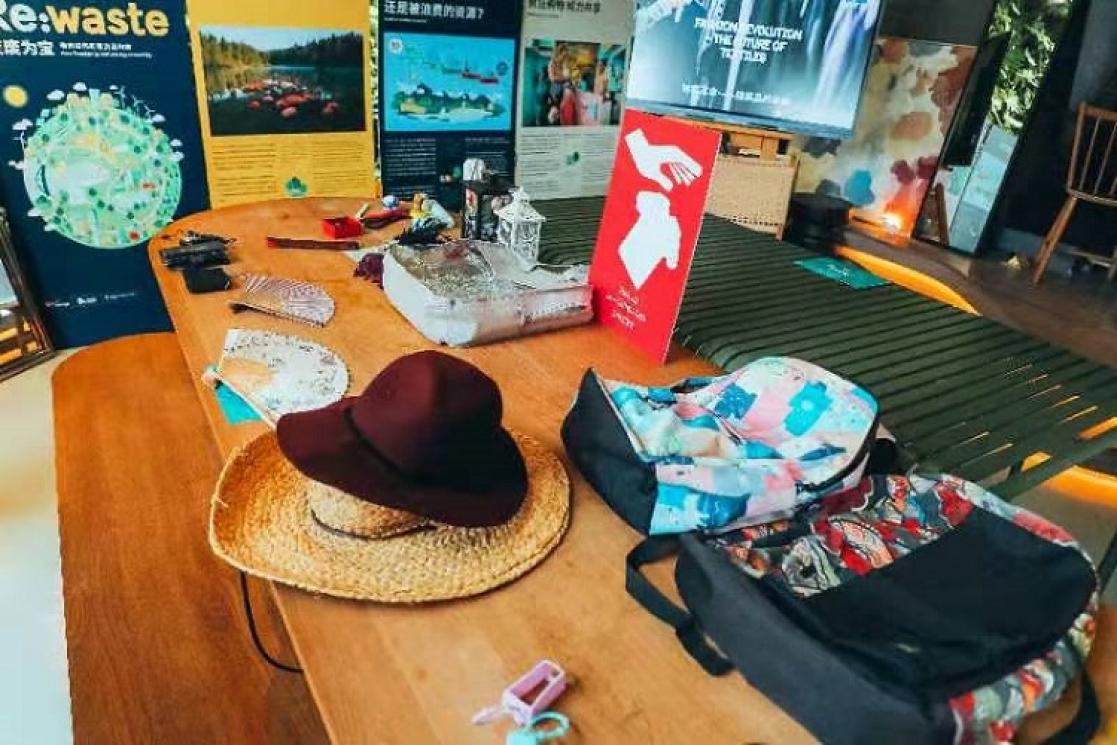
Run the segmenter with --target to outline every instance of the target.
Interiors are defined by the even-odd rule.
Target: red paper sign
[[[590,272],[596,314],[601,323],[615,328],[659,362],[665,361],[682,300],[702,220],[712,173],[720,143],[720,133],[630,109],[625,111],[614,167]]]

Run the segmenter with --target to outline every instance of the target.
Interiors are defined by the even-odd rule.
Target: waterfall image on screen
[[[660,113],[676,113],[721,122],[769,127],[791,132],[838,138],[851,136],[880,13],[880,0],[637,0],[634,38],[627,97],[633,107]]]

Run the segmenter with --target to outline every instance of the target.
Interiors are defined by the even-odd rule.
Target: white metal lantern
[[[538,263],[539,250],[542,227],[546,219],[531,205],[529,195],[522,189],[517,189],[512,192],[512,201],[495,212],[498,219],[497,242],[511,249],[525,266],[533,266]]]

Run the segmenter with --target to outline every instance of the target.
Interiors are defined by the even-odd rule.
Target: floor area
[[[0,383],[0,561],[0,745],[64,745],[72,741],[61,584],[55,486],[50,377],[60,357]],[[1099,557],[1117,525],[1117,507],[1086,503],[1052,489],[1037,489],[1018,501],[1070,528],[1092,555]],[[1107,602],[1117,605],[1117,582],[1113,582],[1106,593]]]
[[[63,745],[72,742],[54,472],[54,457],[50,376],[64,354],[0,383],[0,745]]]
[[[1003,257],[975,258],[916,239],[900,239],[882,230],[859,224],[856,229],[847,231],[846,240],[853,248],[918,271],[943,283],[961,295],[986,317],[1110,367],[1117,368],[1117,282],[1109,282],[1102,269],[1067,271],[1070,261],[1061,255],[1063,270],[1050,268],[1039,285],[1033,284],[1031,266],[1008,261]],[[1117,475],[1117,451],[1111,450],[1090,460],[1088,466]]]

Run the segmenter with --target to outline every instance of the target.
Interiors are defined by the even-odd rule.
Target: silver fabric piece
[[[468,346],[586,323],[592,318],[591,293],[585,268],[539,265],[525,270],[505,246],[481,241],[461,240],[429,248],[394,246],[386,252],[384,263],[384,290],[390,302],[425,336],[433,341],[452,346]]]

